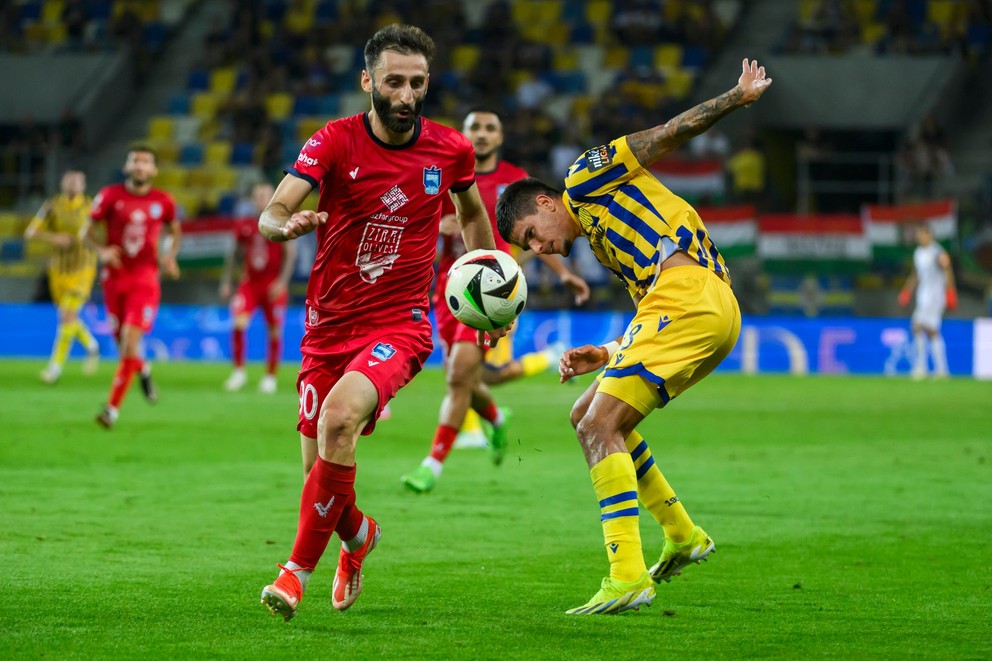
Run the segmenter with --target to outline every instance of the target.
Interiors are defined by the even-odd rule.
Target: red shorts
[[[269,289],[272,282],[260,282],[242,281],[231,301],[231,311],[234,316],[243,315],[251,315],[256,309],[261,308],[268,327],[281,327],[283,321],[288,300],[288,291],[284,291],[282,295],[274,301],[269,298]]]
[[[478,331],[458,321],[453,315],[445,303],[441,301],[440,305],[435,305],[435,316],[439,335],[446,355],[450,353],[452,347],[458,342],[465,342],[476,344]]]
[[[362,435],[370,435],[384,407],[422,368],[432,351],[431,324],[426,319],[418,322],[411,322],[359,332],[343,329],[338,332],[324,330],[319,336],[311,330],[305,334],[301,345],[302,363],[296,386],[300,397],[298,430],[307,437],[316,438],[319,413],[324,400],[334,386],[346,372],[358,372],[369,378],[376,388],[378,400],[372,419],[362,431]]]
[[[124,325],[128,325],[140,328],[144,334],[152,329],[160,301],[160,284],[157,277],[124,277],[109,278],[103,281],[104,301],[113,330],[116,335]]]

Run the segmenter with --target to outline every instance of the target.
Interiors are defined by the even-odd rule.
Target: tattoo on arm
[[[671,119],[665,124],[629,135],[627,139],[629,147],[642,166],[648,166],[666,153],[673,150],[691,138],[704,132],[720,119],[739,107],[742,91],[736,87],[694,107]]]

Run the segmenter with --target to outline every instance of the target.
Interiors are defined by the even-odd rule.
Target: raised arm
[[[287,241],[307,234],[326,222],[328,217],[326,212],[316,212],[311,210],[297,211],[312,190],[311,184],[304,179],[291,175],[286,175],[276,189],[266,208],[261,213],[258,225],[260,233],[271,241]]]
[[[658,160],[661,156],[675,149],[693,137],[707,130],[720,119],[738,108],[749,105],[760,97],[772,82],[772,78],[765,78],[765,68],[745,58],[742,63],[742,73],[735,87],[720,95],[696,106],[671,119],[664,124],[627,136],[628,145],[640,164],[646,167]]]
[[[485,207],[480,197],[477,185],[473,183],[469,189],[458,193],[452,193],[452,199],[455,205],[457,218],[467,250],[473,250],[482,248],[491,249],[496,248],[492,230],[492,225]]]

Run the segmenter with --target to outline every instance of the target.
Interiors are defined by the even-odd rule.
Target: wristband
[[[620,345],[618,341],[612,341],[604,345],[600,345],[608,351],[608,360],[612,359],[619,349]]]

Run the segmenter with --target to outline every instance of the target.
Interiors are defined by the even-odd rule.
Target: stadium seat
[[[168,35],[166,24],[156,21],[145,25],[143,31],[143,35],[144,43],[149,50],[153,52],[160,51],[166,42]]]
[[[603,67],[611,69],[622,69],[627,67],[630,55],[629,49],[621,46],[610,46],[606,49],[603,61]]]
[[[594,28],[589,24],[585,22],[572,24],[568,40],[574,45],[578,45],[591,44],[595,42],[596,33]]]
[[[210,92],[198,92],[193,94],[191,101],[191,114],[202,119],[207,119],[215,116],[221,102],[221,98]]]
[[[175,117],[173,125],[173,138],[180,143],[187,143],[199,141],[201,136],[201,127],[203,123],[203,119],[192,115],[183,115]]]
[[[682,64],[683,52],[681,45],[677,44],[663,44],[655,48],[653,65],[655,69],[661,70],[666,72],[677,68]]]
[[[230,162],[232,150],[232,146],[230,142],[226,141],[213,141],[206,145],[204,163],[213,166],[226,166]]]
[[[64,4],[63,0],[46,0],[41,11],[41,21],[48,25],[59,24],[62,20],[62,13],[64,9]]]
[[[20,238],[0,239],[0,262],[6,263],[23,261],[25,257],[25,241]],[[36,244],[41,242],[34,241],[28,243]]]
[[[174,131],[174,122],[173,118],[166,116],[154,116],[149,120],[148,127],[148,137],[154,140],[168,140],[172,139]]]
[[[190,166],[199,165],[203,162],[204,156],[204,149],[202,144],[198,143],[190,143],[182,146],[180,152],[179,159],[179,163],[184,166]]]
[[[235,192],[226,192],[219,198],[217,205],[217,213],[220,215],[230,216],[234,213],[239,197]]]
[[[291,114],[293,107],[294,100],[292,95],[284,92],[276,92],[268,95],[265,100],[265,106],[267,114],[270,120],[279,121],[288,118]]]
[[[180,147],[178,143],[172,140],[164,141],[151,141],[156,151],[156,159],[159,164],[175,164],[179,159]]]
[[[210,81],[210,75],[208,71],[204,70],[192,70],[187,76],[186,89],[191,92],[206,91],[209,89]]]
[[[298,151],[300,146],[327,123],[327,118],[321,118],[309,117],[307,118],[301,118],[296,125],[296,132],[291,141],[290,141],[293,146],[294,150]],[[295,160],[295,153],[293,157]]]
[[[681,100],[687,96],[691,90],[694,82],[694,77],[691,71],[683,69],[679,69],[668,73],[665,85],[667,92],[677,100]]]
[[[292,113],[293,116],[310,116],[318,114],[318,101],[317,97],[306,95],[299,95],[294,98]]]
[[[612,15],[613,5],[609,0],[590,0],[586,5],[585,17],[587,22],[594,26],[603,25],[609,25]]]
[[[636,46],[630,50],[628,65],[637,68],[653,68],[655,64],[655,55],[652,47],[646,46]]]
[[[555,48],[553,60],[553,69],[560,72],[579,68],[579,56],[576,48]]]
[[[155,185],[169,191],[173,191],[185,187],[188,176],[188,172],[185,168],[175,165],[171,165],[167,166],[163,164],[158,170],[158,174],[155,181]]]
[[[314,18],[315,22],[318,26],[322,26],[332,22],[337,19],[338,15],[337,6],[338,3],[331,0],[323,0],[316,5],[314,12]]]
[[[340,98],[335,94],[326,94],[319,98],[318,103],[317,114],[325,118],[329,118],[337,116],[340,106]]]
[[[368,94],[361,92],[353,92],[341,95],[341,106],[340,110],[341,116],[345,117],[357,114],[368,110],[369,98]]]
[[[23,2],[18,7],[18,12],[13,15],[19,16],[22,25],[29,23],[36,23],[40,21],[42,14],[42,6],[40,2],[34,1],[36,2]]]
[[[681,67],[691,69],[700,70],[706,65],[709,55],[708,51],[704,47],[696,46],[688,46],[683,50],[681,63]]]
[[[250,165],[254,163],[255,149],[254,143],[248,142],[240,142],[233,145],[230,161],[231,165]]]
[[[182,219],[194,218],[199,215],[202,205],[202,197],[199,191],[195,191],[187,189],[166,189],[173,197],[180,211],[180,215]]]
[[[453,48],[451,59],[451,67],[456,71],[464,73],[473,69],[476,65],[479,59],[480,53],[480,47],[472,45],[460,45]]]
[[[234,67],[223,67],[211,71],[209,75],[210,80],[209,85],[210,91],[222,95],[228,95],[235,89],[238,78],[238,70]]]
[[[184,115],[190,113],[190,97],[184,93],[178,93],[170,96],[167,106],[167,112],[171,115]]]

